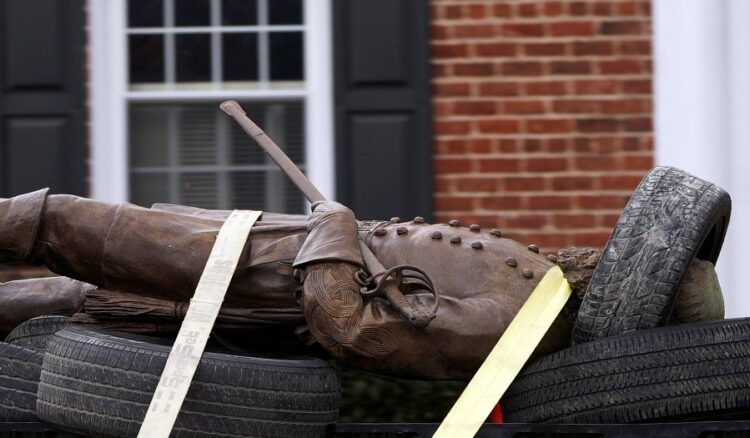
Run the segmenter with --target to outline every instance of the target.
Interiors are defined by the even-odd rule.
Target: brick
[[[605,246],[611,234],[610,232],[602,232],[594,233],[590,232],[588,233],[577,233],[573,235],[573,244],[580,247],[585,246],[596,247],[601,248]]]
[[[481,119],[476,122],[480,132],[485,133],[519,133],[519,124],[518,120],[510,119]]]
[[[541,191],[545,189],[545,179],[536,175],[535,177],[508,177],[504,179],[504,190],[509,192],[522,191],[520,192],[529,191]]]
[[[508,43],[482,43],[475,45],[477,55],[485,57],[511,57],[516,56],[516,45]]]
[[[652,81],[649,79],[639,79],[637,80],[629,80],[623,81],[623,92],[630,94],[652,94]]]
[[[522,141],[522,152],[532,153],[539,152],[542,150],[542,140],[534,138],[536,139],[526,139]]]
[[[483,96],[519,96],[520,84],[513,82],[486,82],[479,85],[479,93]]]
[[[651,55],[652,48],[650,40],[634,40],[632,41],[623,41],[619,43],[618,50],[619,53],[625,55]]]
[[[619,221],[620,214],[603,214],[599,216],[600,220],[601,226],[605,227],[609,229],[613,229]]]
[[[514,153],[518,151],[518,142],[513,139],[501,139],[498,144],[498,148],[500,152],[507,153]]]
[[[624,122],[624,130],[631,132],[648,132],[652,131],[652,119],[649,117],[638,118],[626,119]]]
[[[620,2],[622,3],[617,4],[616,14],[620,16],[630,16],[638,14],[638,4],[633,1]]]
[[[431,64],[431,68],[433,79],[446,77],[450,76],[451,69],[449,65],[441,64]]]
[[[531,44],[524,44],[524,50],[525,54],[529,56],[560,56],[565,54],[565,44],[559,43],[533,43]]]
[[[576,56],[592,56],[590,55],[607,56],[612,55],[613,51],[613,44],[609,41],[578,41],[573,43],[573,51]]]
[[[595,119],[580,119],[576,121],[576,126],[578,131],[587,133],[606,132],[615,132],[619,130],[619,126],[620,124],[618,120],[609,118],[597,118]]]
[[[489,76],[493,75],[493,64],[489,62],[474,62],[472,63],[463,63],[454,65],[454,71],[457,76]]]
[[[472,209],[474,205],[474,197],[448,196],[436,196],[434,199],[434,207],[436,210],[447,211],[463,211]]]
[[[502,102],[502,112],[506,114],[541,114],[545,112],[544,102],[537,100],[510,100]]]
[[[542,62],[511,61],[501,63],[501,74],[509,76],[534,76],[542,74]]]
[[[492,152],[492,141],[488,139],[478,138],[480,139],[472,139],[468,141],[469,147],[470,152],[477,153],[488,153]]]
[[[550,63],[550,74],[589,74],[591,71],[591,63],[587,61],[554,61]]]
[[[621,190],[631,192],[635,189],[640,182],[642,178],[641,176],[617,175],[610,176],[605,176],[601,177],[601,186],[603,190]]]
[[[443,154],[460,154],[469,152],[469,143],[466,139],[462,138],[452,138],[450,139],[440,138],[434,141],[434,147],[437,152]]]
[[[600,111],[600,102],[588,99],[573,99],[571,100],[557,100],[553,102],[553,109],[555,113],[596,113]]]
[[[567,93],[566,86],[566,82],[556,81],[552,82],[548,81],[546,82],[532,82],[526,83],[526,93],[531,96],[550,95],[563,95]]]
[[[443,176],[438,175],[433,178],[433,189],[435,193],[442,193],[449,192],[453,190],[453,178],[447,178]]]
[[[432,91],[434,96],[441,97],[449,97],[466,96],[470,95],[470,84],[466,83],[455,83],[435,82],[433,81]]]
[[[545,35],[544,27],[542,24],[532,23],[515,23],[511,24],[504,24],[501,29],[503,35],[509,37],[541,37]]]
[[[526,128],[529,133],[559,133],[570,132],[572,129],[572,121],[568,119],[535,119],[526,121]]]
[[[454,38],[489,38],[495,36],[495,26],[488,24],[471,24],[469,25],[456,25],[453,29]]]
[[[637,155],[635,156],[625,156],[623,160],[624,160],[624,168],[628,170],[640,170],[647,171],[653,167],[654,161],[652,155],[647,155],[641,156]]]
[[[640,35],[643,31],[642,22],[633,20],[631,21],[607,21],[600,23],[599,32],[604,35]]]
[[[593,155],[591,156],[575,157],[575,165],[576,169],[587,171],[608,171],[617,170],[621,167],[618,158],[608,155],[601,156]]]
[[[593,21],[571,21],[567,22],[554,22],[549,25],[550,33],[554,36],[588,36],[593,35],[596,31],[596,27]]]
[[[470,125],[469,121],[449,121],[441,120],[433,123],[433,130],[435,135],[465,135],[469,133]]]
[[[493,5],[492,12],[495,17],[500,17],[505,18],[510,17],[511,13],[511,9],[509,4],[505,3],[497,3]]]
[[[527,198],[529,210],[566,210],[571,209],[572,203],[572,198],[565,196],[534,196],[532,195]]]
[[[600,1],[596,1],[592,3],[593,9],[593,15],[598,16],[607,16],[612,15],[612,5],[608,3]]]
[[[517,196],[494,196],[479,199],[480,208],[488,210],[516,210],[521,208],[521,197]]]
[[[526,170],[532,172],[553,172],[566,170],[568,166],[566,158],[562,157],[541,158],[537,157],[533,158],[529,158],[525,160],[526,164]]]
[[[472,167],[472,160],[465,158],[452,158],[438,157],[433,160],[434,172],[438,174],[465,173],[471,171]]]
[[[591,210],[603,210],[610,209],[622,210],[627,202],[628,196],[611,195],[608,194],[604,195],[582,195],[577,197],[577,206],[582,209]]]
[[[458,44],[438,43],[434,43],[431,47],[431,54],[433,58],[459,58],[468,56],[469,52],[467,44]]]
[[[449,38],[451,36],[450,27],[443,25],[434,24],[430,26],[431,40],[440,40]]]
[[[598,94],[610,95],[617,92],[617,82],[610,80],[583,80],[574,82],[574,88],[575,94],[584,95],[600,95]]]
[[[605,100],[601,102],[602,112],[612,114],[625,114],[651,112],[650,100],[640,99],[618,99],[616,100]]]
[[[554,216],[553,223],[556,227],[564,229],[586,229],[594,227],[596,222],[596,216],[589,214],[558,214]]]
[[[514,172],[518,171],[519,167],[519,160],[514,158],[494,158],[490,159],[484,159],[479,161],[479,170],[482,172]]]
[[[642,61],[627,59],[618,59],[620,60],[604,61],[599,62],[599,67],[602,74],[638,74],[644,72]]]
[[[496,104],[492,101],[458,101],[460,102],[455,102],[454,107],[455,114],[462,115],[490,115],[496,113]]]
[[[552,188],[556,191],[579,191],[592,190],[594,187],[594,180],[592,177],[582,176],[561,176],[552,178]]]
[[[582,16],[588,14],[588,2],[580,1],[576,1],[569,4],[569,14],[573,16]]]
[[[518,5],[518,16],[527,18],[539,16],[538,6],[536,3],[525,3]]]
[[[547,139],[547,150],[552,153],[559,153],[567,151],[568,147],[568,139],[562,138],[553,138],[551,139]]]
[[[525,214],[523,215],[513,216],[506,218],[506,227],[514,229],[538,229],[543,227],[549,223],[546,215],[536,214]]]
[[[563,3],[559,1],[549,1],[544,3],[543,9],[544,11],[544,15],[549,16],[553,16],[551,17],[562,15],[564,11]]]
[[[498,182],[496,178],[476,177],[465,177],[457,180],[456,185],[457,191],[462,192],[496,192],[497,190]]]
[[[439,118],[448,116],[453,113],[453,104],[449,102],[441,102],[433,102],[433,113],[435,117]]]
[[[463,8],[459,5],[445,5],[439,13],[442,18],[451,19],[462,19],[464,16],[463,12]]]
[[[467,7],[468,11],[468,17],[475,20],[480,20],[485,19],[488,15],[487,6],[483,4],[472,4]]]

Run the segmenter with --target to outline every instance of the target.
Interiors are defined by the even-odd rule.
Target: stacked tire
[[[646,175],[631,197],[609,240],[595,269],[577,316],[571,339],[572,346],[527,365],[504,395],[502,404],[506,422],[594,423],[623,423],[715,419],[746,418],[750,411],[750,319],[724,320],[666,327],[681,283],[694,258],[716,264],[727,229],[731,210],[731,200],[728,194],[718,187],[680,170],[668,167],[656,167]]]
[[[137,435],[169,353],[170,343],[157,338],[120,333],[100,332],[73,325],[56,317],[44,317],[25,322],[7,337],[6,341],[24,345],[0,344],[0,394],[0,422],[43,421],[63,430],[87,436],[102,437],[133,437]],[[326,435],[338,417],[339,385],[335,370],[322,360],[304,357],[267,357],[211,352],[205,352],[202,358],[171,435],[178,437],[216,437],[239,436],[278,437],[321,437]]]

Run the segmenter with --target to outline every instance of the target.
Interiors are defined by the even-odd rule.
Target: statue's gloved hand
[[[294,262],[294,267],[300,267],[315,262],[345,262],[361,267],[363,263],[359,247],[357,225],[353,212],[344,206],[334,201],[323,201],[314,204],[312,213],[308,221],[308,235]]]

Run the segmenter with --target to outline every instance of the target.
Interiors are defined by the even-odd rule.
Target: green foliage
[[[342,399],[338,423],[387,422],[440,422],[445,416],[458,398],[467,382],[449,381],[430,381],[399,379],[348,369],[334,364],[339,372],[341,384]]]

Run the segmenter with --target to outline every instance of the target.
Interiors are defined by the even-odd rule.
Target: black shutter
[[[84,12],[81,0],[1,0],[0,5],[0,197],[6,197],[48,186],[55,191],[85,195],[84,93],[83,54],[85,42],[84,31]]]
[[[429,6],[427,0],[334,0],[334,54],[336,122],[337,195],[339,200],[354,210],[357,216],[364,219],[381,219],[397,216],[408,218],[417,215],[431,217],[431,179],[430,76],[429,65]]]

